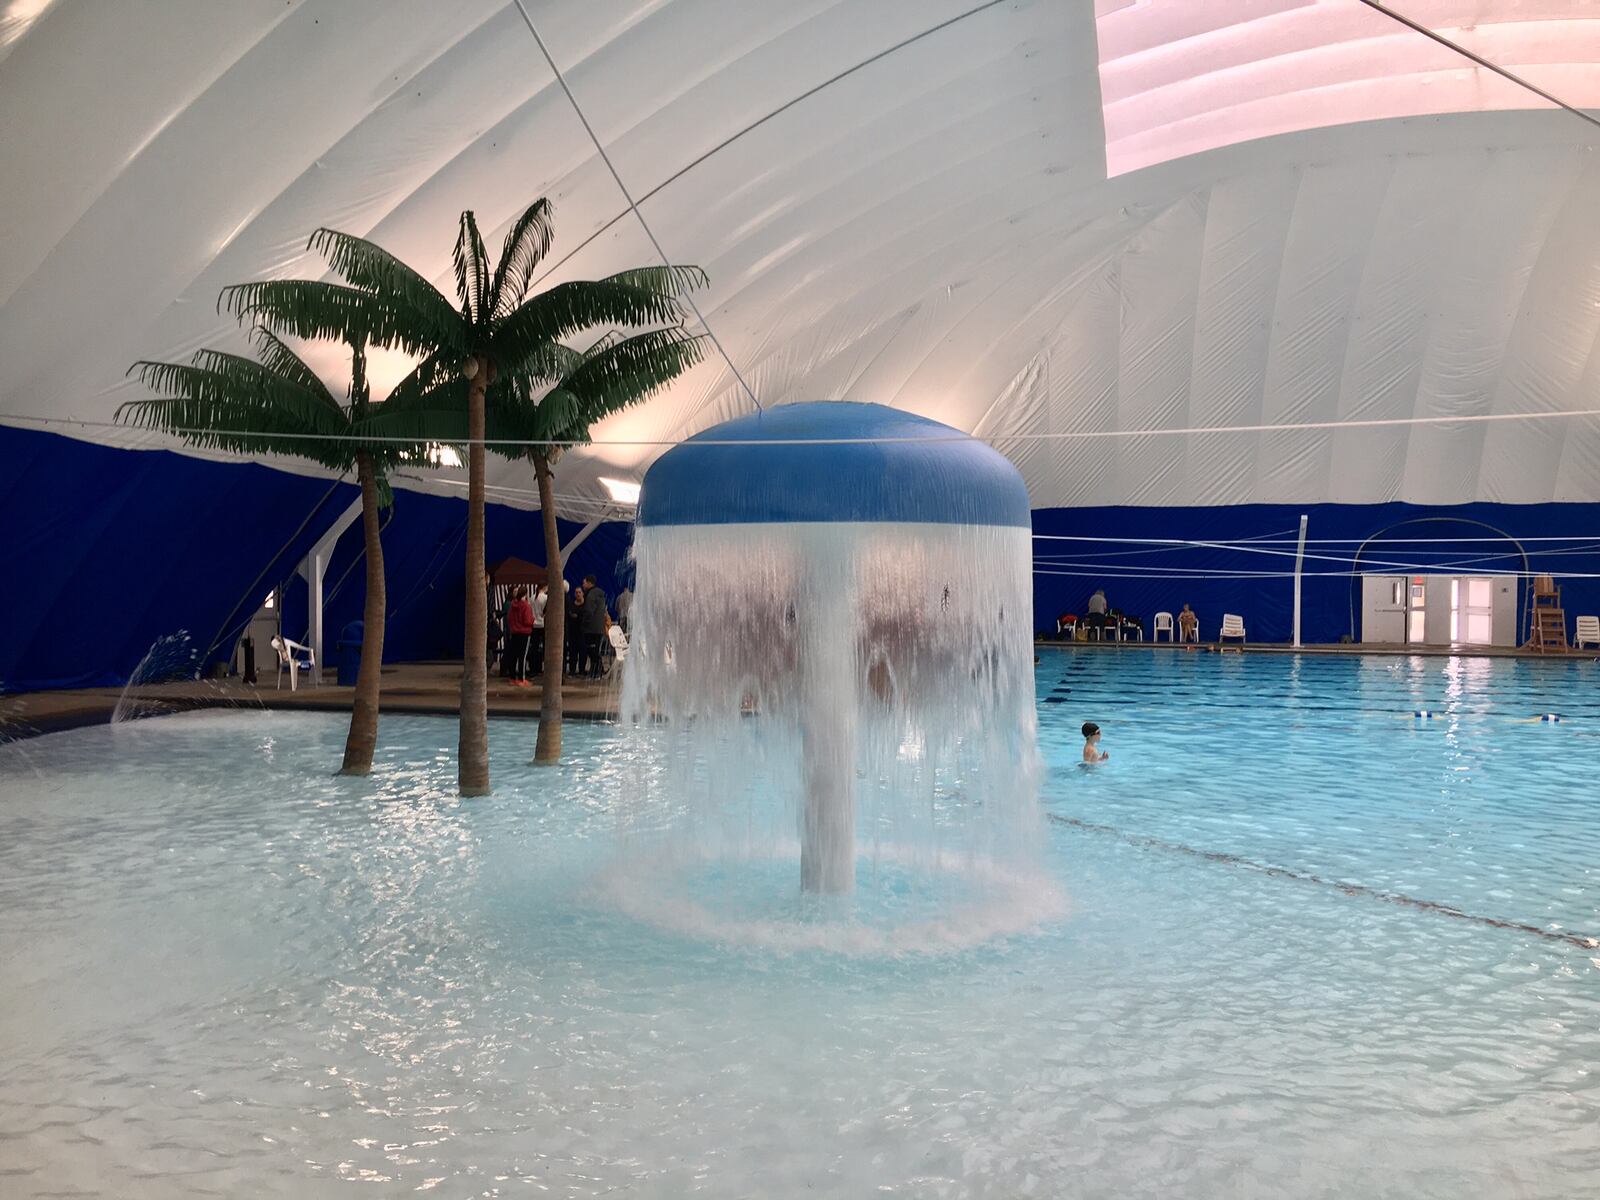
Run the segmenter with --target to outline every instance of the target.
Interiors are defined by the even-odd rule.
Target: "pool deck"
[[[1286,643],[1239,643],[1231,640],[1223,646],[1216,642],[1182,643],[1143,641],[1109,642],[1064,642],[1041,640],[1035,642],[1035,647],[1063,651],[1104,652],[1154,650],[1165,652],[1185,651],[1216,652],[1222,649],[1264,654],[1350,655],[1359,656],[1519,658],[1537,661],[1585,661],[1600,658],[1600,651],[1593,647],[1562,652],[1533,650],[1525,647],[1356,643],[1307,643],[1298,648]]]
[[[310,686],[303,677],[299,689],[291,692],[286,675],[278,689],[271,675],[263,675],[257,685],[248,685],[235,678],[158,684],[135,688],[136,700],[157,710],[180,711],[204,708],[256,708],[311,711],[350,711],[354,689],[335,685]],[[0,695],[0,741],[88,725],[109,723],[124,690],[117,688],[92,688]],[[417,662],[383,667],[381,711],[455,716],[459,713],[460,662]],[[564,716],[574,719],[614,719],[619,699],[619,678],[614,675],[600,682],[574,681],[563,686]],[[537,719],[543,694],[538,684],[520,689],[492,674],[488,695],[490,717]]]
[[[298,690],[274,687],[271,675],[252,687],[235,678],[146,685],[135,690],[136,700],[158,711],[245,707],[313,711],[349,711],[354,689],[328,684],[315,688],[303,682]],[[0,742],[110,721],[124,690],[116,688],[93,688],[0,695]],[[417,662],[383,667],[382,711],[455,716],[459,711],[460,664],[456,662]],[[1296,649],[1286,644],[1245,644],[1243,651],[1254,654],[1453,656],[1512,657],[1549,661],[1587,661],[1599,657],[1594,649],[1556,654],[1504,647],[1399,646],[1315,644]],[[618,707],[620,678],[615,674],[599,682],[573,681],[563,687],[564,716],[573,719],[615,719]],[[1036,641],[1036,653],[1215,652],[1216,643],[1120,642],[1095,643]],[[523,690],[491,675],[488,702],[490,717],[537,719],[542,692],[537,682]]]

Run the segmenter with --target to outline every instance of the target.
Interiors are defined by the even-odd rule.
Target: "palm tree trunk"
[[[489,363],[480,355],[469,359],[471,375],[468,381],[468,495],[469,511],[466,541],[463,672],[461,685],[458,760],[458,791],[463,796],[486,795],[490,790],[487,723],[487,595],[486,591],[484,529],[486,393]]]
[[[534,765],[554,765],[560,762],[562,743],[562,679],[564,656],[565,599],[551,467],[548,456],[536,452],[533,456],[536,471],[545,548],[547,595],[545,618],[545,636],[541,707],[534,761]]]
[[[361,490],[365,564],[364,634],[350,727],[340,774],[360,775],[370,772],[377,736],[386,607],[386,580],[380,536],[378,490],[370,454],[361,451],[357,456],[357,469]]]

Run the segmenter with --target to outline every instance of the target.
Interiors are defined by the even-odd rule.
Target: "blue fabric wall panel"
[[[201,648],[223,631],[216,654],[225,654],[261,594],[277,583],[290,583],[284,625],[296,636],[305,629],[304,587],[293,570],[326,527],[357,494],[354,487],[249,464],[215,463],[165,452],[116,450],[46,433],[0,427],[0,450],[9,468],[0,478],[5,573],[0,582],[0,690],[120,685],[156,639],[186,628]],[[1223,571],[1292,570],[1293,557],[1231,549],[1163,551],[1115,539],[1164,538],[1233,542],[1270,535],[1292,538],[1301,512],[1310,514],[1310,538],[1363,538],[1398,522],[1420,517],[1482,522],[1521,537],[1593,537],[1600,528],[1600,505],[1473,505],[1444,509],[1388,504],[1190,508],[1101,508],[1038,510],[1033,515],[1035,534],[1108,537],[1112,543],[1035,541],[1034,596],[1037,628],[1050,628],[1059,611],[1080,612],[1091,589],[1104,585],[1112,604],[1143,617],[1189,602],[1201,615],[1209,638],[1225,610],[1243,615],[1252,640],[1287,641],[1292,621],[1292,580],[1218,576]],[[383,534],[391,616],[386,661],[458,657],[461,651],[465,507],[460,499],[402,491]],[[1348,562],[1307,558],[1303,613],[1305,640],[1333,642],[1349,631],[1352,591]],[[340,538],[327,574],[326,645],[329,654],[344,624],[361,616],[364,580],[359,524]],[[613,598],[630,576],[630,524],[602,524],[575,552],[565,574],[570,581],[592,572]],[[1528,543],[1533,567],[1561,576],[1567,614],[1600,613],[1600,579],[1600,555],[1543,556],[1539,543]],[[488,560],[512,556],[543,562],[539,514],[490,504],[485,517]],[[1521,560],[1502,544],[1464,543],[1437,548],[1446,557],[1500,556],[1461,568],[1463,574],[1521,569]],[[1474,526],[1434,523],[1397,530],[1395,537],[1492,537]],[[1387,571],[1386,563],[1419,564],[1418,555],[1377,541],[1363,563]],[[1170,579],[1127,576],[1165,566],[1212,578]],[[1312,542],[1307,553],[1349,558],[1350,546],[1324,547]],[[582,526],[561,521],[563,542]]]
[[[330,503],[328,482],[253,465],[213,463],[165,452],[110,449],[51,434],[0,427],[0,452],[9,466],[0,505],[6,543],[5,581],[0,586],[0,685],[7,690],[120,685],[157,637],[187,628],[202,649],[279,545],[290,563],[315,539],[314,525],[300,538],[290,536],[316,506]]]
[[[121,685],[157,638],[186,629],[201,652],[215,639],[213,658],[225,656],[262,596],[275,585],[285,587],[284,626],[298,640],[306,629],[306,588],[295,568],[326,528],[358,494],[354,486],[249,464],[211,462],[163,451],[127,451],[40,432],[0,427],[0,450],[12,467],[0,482],[0,520],[5,530],[5,581],[0,586],[0,691]],[[383,533],[390,614],[385,660],[389,662],[461,656],[466,508],[460,499],[401,491]],[[325,652],[331,654],[343,624],[360,618],[365,593],[359,521],[338,542],[325,578]],[[486,511],[486,549],[490,562],[512,555],[543,562],[539,514],[490,504]],[[566,573],[575,580],[592,571],[611,593],[629,546],[630,525],[617,521],[599,527],[575,553]],[[562,521],[563,542],[582,526]]]
[[[1458,562],[1452,573],[1485,575],[1523,570],[1522,558],[1507,541],[1471,542],[1457,539],[1496,537],[1484,524],[1521,538],[1592,537],[1600,530],[1600,505],[1580,504],[1425,506],[1392,503],[1379,505],[1248,505],[1208,508],[1117,507],[1035,510],[1034,593],[1036,629],[1052,631],[1059,612],[1082,613],[1089,593],[1102,586],[1112,606],[1143,618],[1148,636],[1154,611],[1177,612],[1185,601],[1202,616],[1201,635],[1213,639],[1224,611],[1242,615],[1251,640],[1287,642],[1292,637],[1294,538],[1302,512],[1309,518],[1302,606],[1302,637],[1306,642],[1337,642],[1350,631],[1353,605],[1359,639],[1360,596],[1349,572],[1358,541],[1407,522],[1371,543],[1361,557],[1360,569],[1401,575]],[[1569,622],[1576,613],[1600,613],[1600,580],[1580,576],[1600,573],[1600,553],[1550,555],[1536,540],[1525,543],[1532,569],[1559,575]],[[1119,539],[1177,539],[1234,543],[1270,537],[1282,539],[1254,551],[1228,548],[1171,550]],[[1430,547],[1399,544],[1398,538],[1445,539]],[[1255,578],[1227,572],[1283,572],[1283,578]],[[1315,539],[1352,539],[1348,545],[1322,546]],[[1103,542],[1051,540],[1061,536],[1111,539]],[[1209,578],[1159,578],[1161,571]],[[1526,626],[1519,602],[1519,637]]]

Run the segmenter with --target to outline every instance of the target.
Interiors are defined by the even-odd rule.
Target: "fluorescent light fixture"
[[[641,488],[640,483],[626,481],[605,477],[600,477],[599,482],[604,485],[612,500],[620,504],[631,505],[636,505],[640,496]]]

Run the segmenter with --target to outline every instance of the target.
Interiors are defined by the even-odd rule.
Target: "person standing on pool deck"
[[[1098,745],[1101,734],[1100,727],[1092,722],[1085,722],[1081,731],[1085,739],[1085,743],[1083,751],[1083,762],[1088,763],[1096,763],[1106,761],[1109,757],[1109,753],[1098,750]]]
[[[540,584],[530,602],[533,613],[533,635],[530,640],[529,661],[542,665],[544,656],[544,641],[545,615],[548,602],[548,585]]]
[[[1084,623],[1087,628],[1100,631],[1097,636],[1103,637],[1107,622],[1108,604],[1103,589],[1096,589],[1087,602],[1085,609],[1085,618]]]
[[[601,673],[601,647],[605,636],[608,617],[607,599],[603,590],[599,588],[595,576],[586,575],[583,582],[584,597],[580,619],[582,638],[580,649],[581,672],[589,678],[599,678]]]
[[[564,652],[565,676],[574,677],[578,676],[580,665],[579,660],[582,641],[579,626],[584,598],[581,584],[568,592],[565,604]]]
[[[508,635],[507,655],[510,661],[512,685],[520,687],[530,687],[527,677],[528,650],[534,623],[533,610],[526,597],[526,588],[521,584],[512,589],[507,621]]]

